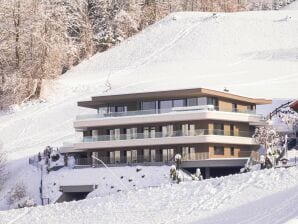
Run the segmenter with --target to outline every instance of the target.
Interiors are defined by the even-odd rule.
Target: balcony
[[[74,126],[77,131],[81,131],[91,127],[115,126],[126,125],[132,125],[145,124],[173,122],[185,122],[191,120],[195,121],[204,120],[218,120],[236,122],[243,122],[248,123],[252,125],[260,125],[264,123],[262,115],[256,115],[254,111],[239,111],[225,110],[223,109],[217,110],[212,106],[196,106],[194,107],[180,107],[162,110],[138,111],[131,111],[118,113],[96,114],[89,115],[91,114],[82,115],[78,116],[76,121],[74,122]]]
[[[224,130],[214,129],[197,129],[193,131],[184,132],[179,130],[180,131],[174,131],[170,133],[156,132],[146,134],[144,133],[136,133],[128,135],[128,134],[113,135],[109,135],[93,136],[84,137],[79,141],[82,142],[88,142],[107,141],[126,140],[141,139],[160,138],[164,138],[171,137],[169,138],[178,137],[196,136],[209,135],[214,135],[229,136],[244,137],[248,137],[248,138],[252,137],[253,133],[244,131],[232,132],[225,132]]]
[[[103,161],[106,165],[112,166],[127,165],[162,165],[166,164],[169,165],[174,164],[174,156],[173,156],[169,158],[168,155],[162,154],[158,154],[158,153],[153,157],[141,155],[133,156],[127,157],[129,156],[111,157],[100,157],[99,159]],[[80,166],[104,166],[100,162],[91,158],[75,158],[75,165]],[[209,152],[198,152],[188,157],[182,158],[182,162],[187,161],[194,161],[205,160],[209,159]]]
[[[133,135],[129,135],[123,134],[116,136],[108,135],[88,137],[84,137],[74,144],[73,150],[76,151],[96,149],[96,150],[103,149],[119,148],[140,147],[162,146],[177,145],[199,144],[202,143],[223,144],[244,145],[257,145],[251,136],[252,133],[246,132],[231,133],[220,130],[212,130],[198,129],[193,132],[185,133],[181,131],[175,131],[170,134],[167,134],[159,132],[151,133],[150,135],[142,133],[136,133]]]
[[[144,110],[131,111],[121,112],[103,113],[99,114],[90,114],[78,115],[75,120],[81,121],[79,120],[97,119],[101,119],[117,117],[124,117],[150,115],[162,114],[173,113],[194,112],[207,111],[212,111],[231,112],[236,113],[247,114],[256,115],[256,111],[254,110],[241,110],[233,108],[231,109],[227,109],[223,108],[215,107],[212,105],[206,105],[202,106],[198,106],[180,107],[175,107],[166,109]]]

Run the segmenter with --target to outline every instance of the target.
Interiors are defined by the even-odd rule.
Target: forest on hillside
[[[204,11],[227,12],[255,10],[276,10],[293,1],[294,0],[0,0],[0,109],[4,109],[13,104],[18,104],[39,97],[42,80],[55,78],[64,73],[71,67],[90,57],[96,53],[104,51],[164,17],[174,11]]]

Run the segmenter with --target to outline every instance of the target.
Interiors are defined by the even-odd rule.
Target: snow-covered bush
[[[24,184],[22,183],[17,183],[11,190],[8,195],[7,200],[8,203],[12,209],[15,208],[15,209],[18,208],[31,207],[36,205],[36,204],[33,199],[28,196],[26,188]]]
[[[271,147],[275,147],[279,146],[281,142],[281,138],[278,132],[272,127],[257,127],[253,136],[253,137],[257,143],[266,147],[266,148],[270,146]]]
[[[59,160],[60,156],[58,152],[54,151],[51,153],[51,161],[55,162]]]

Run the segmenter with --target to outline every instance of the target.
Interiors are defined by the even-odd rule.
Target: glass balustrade
[[[252,114],[256,114],[256,110],[244,110],[232,108],[231,109],[215,107],[212,105],[206,105],[202,106],[197,106],[179,107],[167,108],[163,109],[145,110],[132,111],[118,112],[101,113],[97,114],[87,114],[79,115],[75,118],[78,120],[82,120],[98,118],[103,119],[105,118],[118,117],[130,116],[147,115],[161,114],[168,113],[180,113],[190,111],[188,112],[199,111],[212,111],[231,112],[235,113]]]
[[[115,135],[109,135],[91,136],[84,137],[78,142],[86,142],[107,141],[123,140],[142,139],[158,138],[175,137],[191,136],[212,135],[222,135],[226,136],[247,137],[252,137],[253,133],[244,131],[230,132],[217,129],[197,129],[193,132],[189,132],[177,131],[170,132],[172,133],[155,132],[155,135],[149,135],[142,133],[136,133],[134,136],[125,134]]]

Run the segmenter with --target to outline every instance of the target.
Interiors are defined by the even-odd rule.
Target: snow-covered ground
[[[97,168],[75,169],[64,168],[58,171],[52,172],[48,175],[44,175],[44,197],[50,199],[50,202],[55,202],[62,194],[59,190],[59,186],[80,185],[98,185],[97,189],[88,195],[88,198],[91,198],[101,196],[106,196],[121,191],[134,190],[149,187],[158,187],[162,185],[170,183],[169,173],[170,167],[168,166],[140,166],[131,167],[112,167],[107,170],[107,168]]]
[[[56,80],[44,82],[42,96],[46,102],[38,102],[17,107],[13,113],[0,116],[0,139],[3,143],[4,150],[8,153],[8,168],[10,175],[4,186],[4,190],[0,192],[0,210],[4,207],[5,196],[12,186],[23,181],[32,195],[38,195],[38,182],[39,172],[34,168],[28,166],[28,156],[44,149],[46,145],[59,146],[64,142],[73,140],[75,136],[73,122],[77,114],[90,112],[75,105],[78,100],[87,99],[94,95],[101,95],[106,88],[105,84],[108,78],[112,88],[108,94],[182,88],[201,87],[222,90],[226,87],[233,93],[255,97],[282,98],[297,98],[298,66],[298,11],[259,11],[261,12],[219,13],[215,16],[210,13],[176,13],[171,15],[128,40],[104,53],[98,54],[75,67]],[[73,203],[69,206],[80,204]]]
[[[149,188],[133,191],[116,193],[107,197],[103,197],[88,199],[82,201],[58,204],[41,207],[12,210],[5,212],[0,212],[0,223],[19,223],[66,223],[64,224],[86,223],[90,224],[95,223],[185,223],[206,223],[228,224],[232,223],[251,224],[251,223],[258,224],[269,223],[273,224],[289,222],[295,223],[298,217],[298,168],[295,167],[287,169],[271,169],[207,180],[194,182],[187,182],[180,184],[170,184],[155,188]]]

